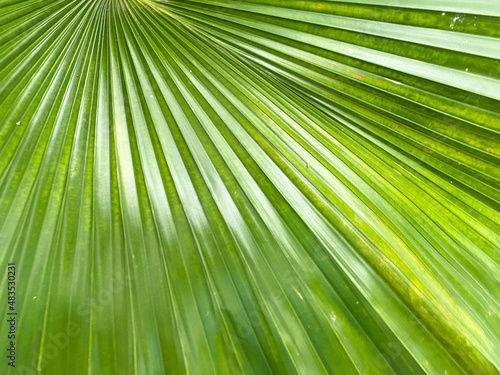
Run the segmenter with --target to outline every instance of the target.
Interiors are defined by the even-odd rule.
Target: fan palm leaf
[[[1,291],[8,289],[7,266],[16,263],[16,298],[13,311],[5,298],[1,305],[2,339],[7,336],[9,310],[16,313],[16,368],[2,364],[9,374],[296,374],[496,374],[500,368],[500,6],[496,1],[400,0],[303,1],[249,0],[110,0],[78,1],[0,0],[0,197]]]

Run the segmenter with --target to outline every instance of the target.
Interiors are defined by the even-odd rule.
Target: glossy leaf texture
[[[0,232],[1,296],[7,295],[6,263],[16,263],[17,360],[15,370],[1,363],[8,374],[424,374],[497,374],[500,370],[500,13],[498,1],[402,0],[311,1],[149,0],[0,0]],[[2,340],[6,337],[8,305],[3,297],[0,306]]]

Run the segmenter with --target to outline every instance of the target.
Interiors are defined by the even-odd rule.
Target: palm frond
[[[0,0],[0,264],[16,263],[17,363],[7,374],[265,374],[270,373],[329,374],[496,374],[500,369],[500,5],[495,1],[360,0],[340,1],[212,0],[166,0],[24,1]],[[8,305],[1,303],[3,338]],[[7,276],[0,282],[1,291],[7,291]]]

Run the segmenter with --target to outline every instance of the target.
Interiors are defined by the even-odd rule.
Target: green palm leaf
[[[109,0],[81,1],[0,0],[0,253],[2,297],[8,286],[7,263],[16,264],[16,368],[1,363],[7,374],[295,374],[461,374],[492,374],[500,372],[500,6],[496,1],[356,0],[348,1]],[[0,305],[3,344],[8,345],[7,297]]]

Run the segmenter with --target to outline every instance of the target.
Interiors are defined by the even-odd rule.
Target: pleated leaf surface
[[[98,374],[499,374],[500,362],[500,2],[492,0],[354,0],[348,1],[232,0],[0,0],[0,256],[2,297],[8,294],[7,263],[16,263],[16,369],[2,363],[2,373],[63,375]],[[7,336],[7,298],[1,297],[2,340]]]

